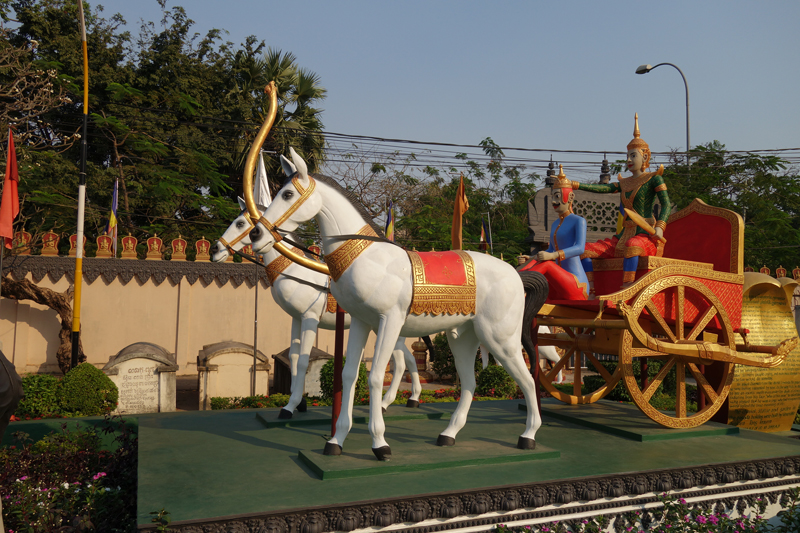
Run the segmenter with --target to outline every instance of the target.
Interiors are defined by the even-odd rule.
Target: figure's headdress
[[[634,137],[631,142],[627,145],[627,150],[636,149],[641,150],[644,159],[642,169],[640,170],[644,170],[649,167],[649,163],[651,156],[649,145],[642,139],[640,137],[638,122],[638,112],[635,115],[635,125],[633,133]]]
[[[563,165],[559,165],[559,174],[554,177],[555,179],[552,185],[552,189],[561,188],[564,202],[568,202],[570,200],[570,196],[573,191],[577,186],[574,182],[566,178],[566,176],[563,170]]]

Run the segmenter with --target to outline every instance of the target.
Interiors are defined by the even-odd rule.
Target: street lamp
[[[690,129],[689,96],[688,84],[684,75],[680,68],[671,63],[661,63],[654,66],[648,65],[650,64],[640,65],[636,70],[636,74],[645,74],[658,67],[664,65],[668,65],[674,67],[680,74],[684,82],[686,95],[686,148],[687,166],[690,165],[689,153],[690,147]]]

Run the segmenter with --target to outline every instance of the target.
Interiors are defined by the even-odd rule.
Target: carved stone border
[[[236,288],[246,281],[252,285],[256,271],[262,284],[269,285],[266,271],[262,268],[256,268],[252,263],[224,263],[181,261],[156,261],[101,258],[84,258],[82,268],[84,281],[89,284],[95,282],[99,276],[108,283],[118,278],[125,285],[135,277],[142,283],[152,280],[158,286],[168,278],[177,285],[184,277],[191,285],[200,280],[205,287],[216,280],[223,286],[229,282]],[[65,276],[70,282],[74,282],[75,259],[70,257],[26,256],[17,255],[3,261],[3,275],[10,273],[17,280],[23,279],[29,272],[37,283],[47,276],[55,283]]]
[[[406,523],[417,523],[432,519],[450,520],[461,516],[463,520],[412,525],[394,530],[405,533],[430,533],[467,527],[486,526],[487,530],[498,524],[522,520],[551,517],[556,521],[561,515],[592,511],[615,519],[614,508],[656,502],[655,493],[699,487],[710,487],[694,492],[693,496],[720,495],[711,505],[746,506],[750,498],[732,494],[742,489],[741,485],[729,485],[738,481],[766,480],[746,487],[767,493],[773,503],[786,492],[789,482],[773,478],[800,474],[800,455],[769,459],[581,478],[525,484],[367,501],[355,503],[201,520],[177,521],[170,524],[171,530],[177,533],[319,533],[330,531],[348,531],[370,527],[384,527]],[[535,510],[541,507],[585,501],[586,505],[557,509]],[[468,516],[520,510],[512,516]],[[632,495],[630,500],[607,501],[607,497],[617,498]],[[154,527],[142,524],[139,531],[155,531]]]

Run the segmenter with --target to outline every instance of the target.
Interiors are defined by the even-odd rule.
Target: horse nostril
[[[250,231],[249,235],[251,242],[254,242],[260,238],[261,234],[261,230],[257,225],[255,228]]]
[[[219,247],[217,243],[214,243],[211,248],[211,252],[212,254],[216,254],[220,252]]]

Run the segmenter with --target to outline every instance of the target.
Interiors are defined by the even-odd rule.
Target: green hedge
[[[61,382],[61,386],[58,393],[60,408],[67,413],[79,413],[83,416],[101,415],[116,408],[118,400],[118,389],[111,379],[100,370],[88,363],[82,363],[66,373]]]
[[[58,399],[58,395],[61,381],[57,376],[33,374],[22,377],[22,385],[24,393],[24,397],[20,402],[15,413],[16,417],[22,419],[48,417],[60,414],[61,410]]]
[[[332,401],[333,395],[334,363],[334,359],[329,359],[323,366],[320,371],[320,386],[322,394],[322,399],[326,401]],[[366,365],[362,362],[360,365],[356,384],[355,397],[356,401],[362,398],[368,398],[369,394]],[[343,366],[346,359],[347,358],[343,358]]]

